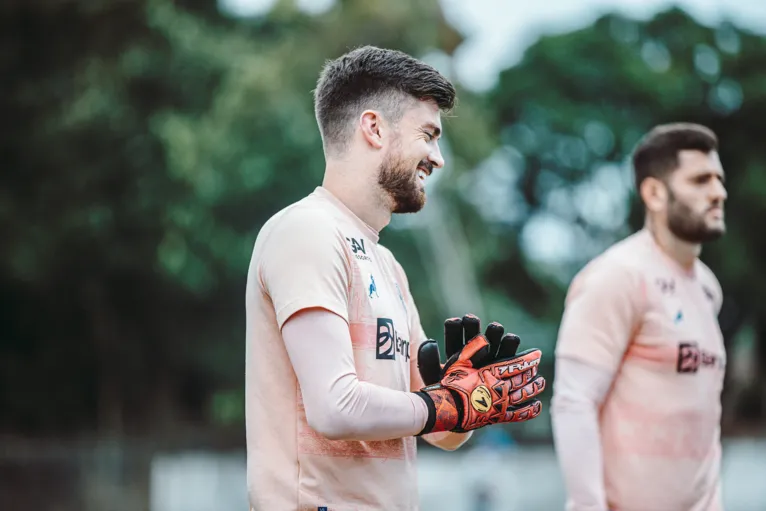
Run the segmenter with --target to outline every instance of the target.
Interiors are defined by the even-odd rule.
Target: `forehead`
[[[678,161],[679,165],[676,173],[682,175],[689,176],[693,175],[713,173],[723,175],[723,170],[719,155],[717,151],[712,151],[708,153],[695,150],[679,150]]]
[[[431,100],[414,100],[408,104],[403,116],[403,120],[410,124],[422,125],[429,123],[441,128],[441,119],[440,110],[437,104]]]

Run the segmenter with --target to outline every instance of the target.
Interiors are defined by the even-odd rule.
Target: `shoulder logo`
[[[365,240],[362,238],[357,239],[353,237],[345,237],[346,240],[350,245],[351,250],[354,256],[359,260],[371,261],[371,258],[367,255],[365,245]]]
[[[347,238],[346,239],[351,245],[352,252],[355,254],[359,252],[366,255],[366,251],[364,245],[364,239],[360,237],[360,241],[355,238]]]

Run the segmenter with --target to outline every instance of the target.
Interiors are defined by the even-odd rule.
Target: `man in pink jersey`
[[[453,86],[433,68],[401,52],[364,46],[326,64],[315,89],[315,108],[326,160],[325,180],[310,195],[280,211],[265,223],[256,240],[247,280],[246,413],[248,488],[251,507],[255,511],[322,510],[346,511],[413,510],[418,508],[415,456],[417,435],[441,449],[454,450],[464,443],[474,429],[495,423],[524,421],[538,416],[542,407],[536,397],[544,388],[544,381],[537,373],[540,350],[516,353],[519,340],[494,322],[483,336],[476,317],[445,321],[445,346],[450,360],[442,366],[435,342],[425,337],[404,271],[390,251],[377,242],[393,213],[414,213],[425,205],[424,181],[444,163],[439,148],[441,112],[452,108],[456,96]]]
[[[716,135],[704,126],[682,123],[656,126],[639,143],[633,155],[636,185],[645,209],[645,228],[616,244],[588,264],[570,284],[556,350],[556,378],[551,410],[556,451],[567,488],[567,511],[717,511],[722,509],[720,482],[720,401],[726,358],[717,316],[722,302],[722,290],[710,269],[698,259],[702,244],[719,238],[725,231],[723,205],[727,196]]]

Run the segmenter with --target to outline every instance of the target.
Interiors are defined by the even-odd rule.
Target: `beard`
[[[426,201],[425,193],[420,186],[416,167],[393,154],[389,154],[381,164],[379,170],[378,183],[383,190],[393,201],[392,213],[414,213],[421,210],[424,206]],[[430,162],[419,162],[427,168],[432,169]]]
[[[671,190],[668,189],[669,194],[668,215],[668,228],[676,237],[686,242],[698,244],[713,241],[721,237],[725,232],[725,227],[709,227],[705,221],[704,215],[707,211],[701,214],[697,214],[686,204],[678,200]]]

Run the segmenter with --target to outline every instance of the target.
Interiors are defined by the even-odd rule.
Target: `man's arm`
[[[301,389],[308,425],[327,438],[334,440],[385,440],[417,435],[425,426],[428,416],[428,411],[425,401],[414,393],[395,390],[359,381],[355,370],[352,344],[347,323],[343,318],[325,309],[313,308],[300,311],[288,319],[282,329],[283,339]]]
[[[598,417],[600,406],[610,387],[614,375],[610,372],[575,360],[561,357],[556,362],[556,376],[554,386],[555,390],[551,409],[554,440],[559,464],[561,468],[568,493],[567,511],[607,511],[607,503],[603,479],[603,465]]]
[[[645,298],[645,292],[639,277],[627,268],[604,262],[580,274],[570,288],[559,332],[556,353],[556,374],[551,412],[555,447],[568,495],[566,511],[604,511],[608,510],[604,484],[599,409],[610,388],[625,351],[639,324]]]

